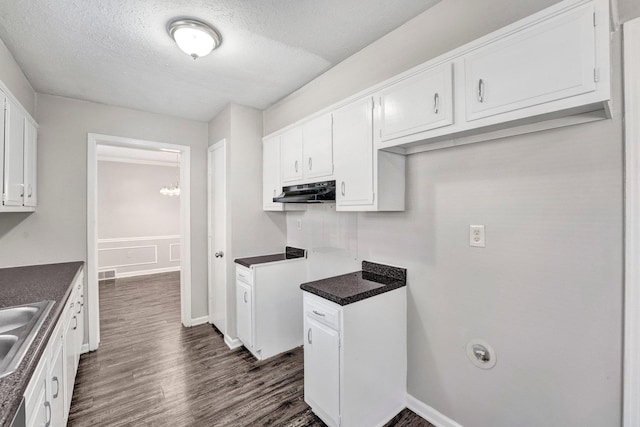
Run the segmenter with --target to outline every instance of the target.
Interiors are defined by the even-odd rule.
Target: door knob
[[[213,255],[217,258],[222,258],[224,255],[223,251],[218,251],[220,252],[217,252]]]

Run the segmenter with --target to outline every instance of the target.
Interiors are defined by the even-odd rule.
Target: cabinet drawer
[[[304,301],[304,311],[305,315],[336,330],[340,330],[340,309],[333,307],[305,294]]]
[[[236,280],[251,285],[253,284],[253,271],[250,269],[246,268],[242,266],[236,265]]]

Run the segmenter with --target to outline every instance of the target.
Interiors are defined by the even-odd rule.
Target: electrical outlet
[[[301,230],[302,226],[301,221],[301,219],[297,219],[296,222],[296,226],[297,230]]]
[[[470,225],[469,242],[470,247],[485,247],[485,225]]]

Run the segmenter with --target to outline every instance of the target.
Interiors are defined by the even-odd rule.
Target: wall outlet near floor
[[[301,230],[302,226],[301,219],[297,219],[296,222],[296,226],[297,230]]]
[[[485,225],[470,225],[469,240],[469,245],[472,247],[485,247]]]

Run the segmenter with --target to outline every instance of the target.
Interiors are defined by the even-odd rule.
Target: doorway
[[[89,350],[96,350],[100,342],[100,334],[98,270],[98,172],[98,147],[107,147],[162,151],[173,153],[179,158],[179,177],[176,177],[180,185],[179,210],[179,234],[176,238],[179,243],[180,287],[180,313],[181,323],[185,326],[191,326],[191,287],[190,226],[190,147],[182,145],[95,134],[88,134],[87,177],[87,273]]]
[[[215,326],[227,339],[227,300],[228,296],[227,287],[227,274],[229,258],[227,251],[227,230],[226,159],[226,141],[224,139],[209,147],[208,152],[208,260],[209,322]]]

